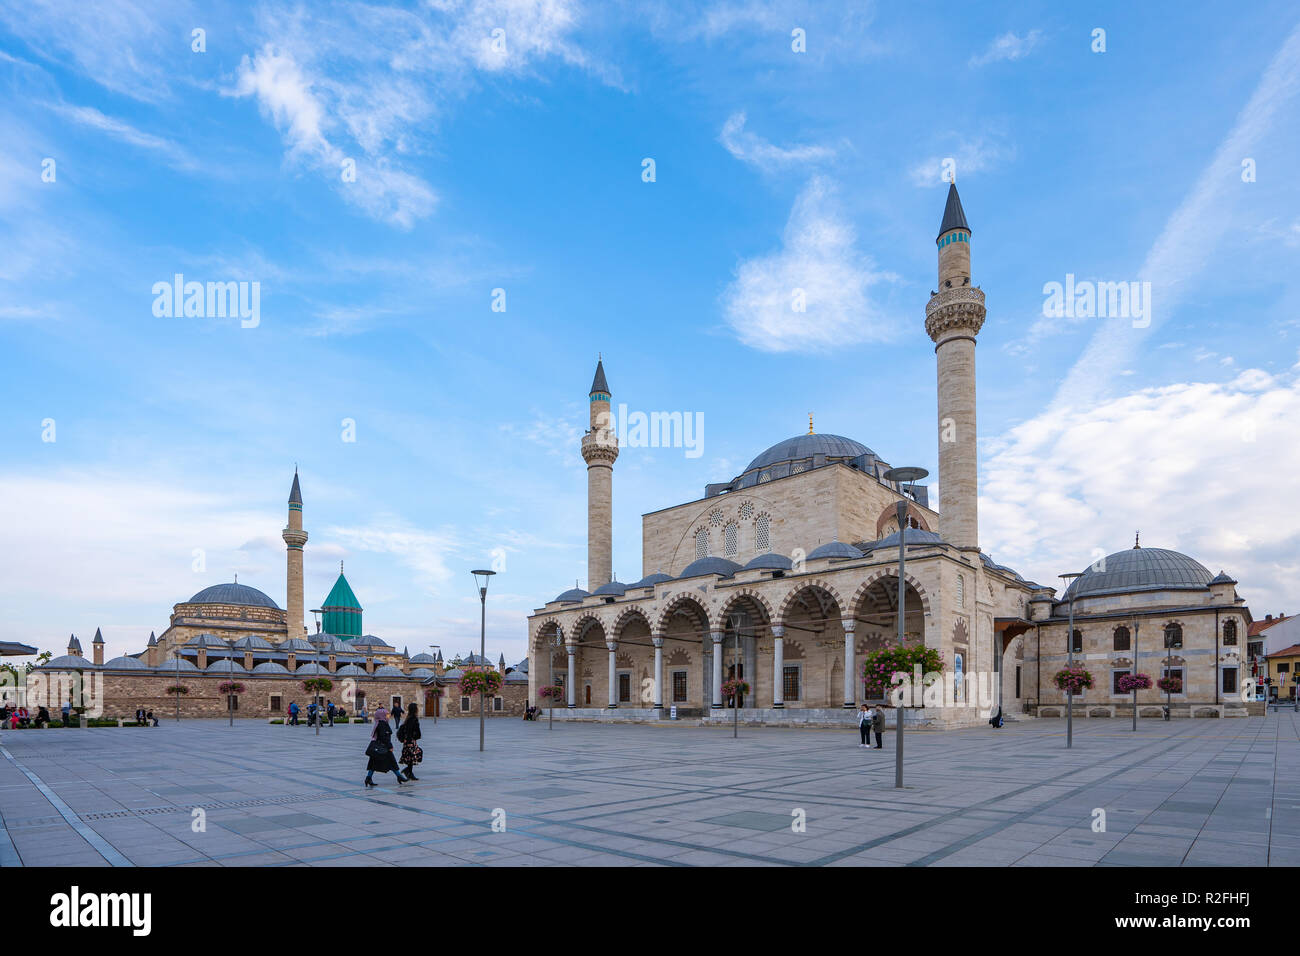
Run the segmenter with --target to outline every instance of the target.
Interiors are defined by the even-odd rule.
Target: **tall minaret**
[[[611,398],[602,363],[599,359],[589,396],[590,428],[582,438],[581,453],[588,467],[588,590],[592,591],[612,580],[612,467],[619,453],[617,437],[614,433],[611,415]]]
[[[302,501],[298,475],[296,467],[288,504],[288,526],[281,532],[287,548],[287,633],[289,639],[302,639],[304,635],[304,594],[303,571],[303,548],[309,537],[302,527]]]
[[[935,343],[938,378],[940,533],[945,540],[960,548],[978,549],[975,351],[976,337],[985,319],[984,293],[970,282],[970,232],[954,182],[950,187],[937,241],[939,287],[926,306],[926,331]]]

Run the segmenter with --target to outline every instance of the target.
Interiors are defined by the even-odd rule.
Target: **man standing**
[[[327,701],[327,714],[330,728],[334,726],[335,705],[333,704],[332,699]]]
[[[289,723],[294,726],[298,725],[298,720],[299,708],[296,701],[292,701],[289,707],[289,714],[290,718]]]
[[[873,707],[872,727],[875,737],[876,744],[874,749],[883,749],[882,736],[885,723],[884,712],[882,707]],[[902,720],[901,714],[902,708],[896,708],[896,719]]]

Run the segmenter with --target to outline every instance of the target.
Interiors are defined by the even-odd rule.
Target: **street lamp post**
[[[1067,668],[1072,670],[1073,666],[1074,642],[1073,610],[1074,593],[1070,591],[1070,586],[1076,578],[1082,576],[1082,572],[1072,572],[1058,575],[1066,584],[1068,599]],[[1067,688],[1067,749],[1072,747],[1072,721],[1073,711],[1072,702],[1073,696],[1071,684]]]
[[[741,616],[733,613],[730,618],[734,636],[733,671],[732,682],[734,691],[732,695],[733,723],[733,739],[738,738],[738,718],[740,695],[739,691],[740,671],[740,628]]]
[[[438,719],[438,711],[440,710],[441,690],[441,686],[437,683],[439,676],[435,670],[434,685],[434,699],[433,714],[435,726]],[[431,651],[437,650],[440,653],[441,648],[439,644],[428,645]]]
[[[173,653],[176,663],[176,678],[177,684],[173,691],[176,702],[176,706],[175,710],[176,714],[175,720],[179,723],[179,708],[180,690],[179,692],[180,670],[179,665],[181,658],[179,647],[173,647]]]
[[[485,614],[488,579],[496,573],[491,570],[475,570],[471,572],[478,586],[481,603],[481,631],[480,660],[486,663],[485,648]],[[484,751],[485,727],[485,714],[484,689],[481,688],[479,693],[480,703],[480,748],[480,752]]]
[[[1172,687],[1170,673],[1172,665],[1172,650],[1176,647],[1181,648],[1181,639],[1166,629],[1165,634],[1166,657],[1164,678],[1166,686],[1166,704],[1164,718],[1167,722],[1171,719],[1172,701]],[[1266,704],[1265,713],[1267,713],[1267,690],[1266,693]]]
[[[905,644],[905,545],[907,522],[907,504],[904,497],[895,502],[899,539],[897,618],[898,643],[900,648]],[[903,789],[904,732],[903,727],[903,708],[901,698],[896,709],[896,733],[895,788]],[[904,483],[913,483],[928,476],[928,470],[917,467],[902,467],[888,469],[883,476],[886,480],[898,483],[900,494]],[[846,641],[852,638],[846,634]]]
[[[1140,619],[1134,616],[1133,651],[1133,675],[1139,674],[1139,656],[1138,651],[1139,643]],[[1133,695],[1133,704],[1132,731],[1136,733],[1137,727],[1137,716],[1138,712],[1137,695],[1137,688],[1134,688]]]
[[[555,650],[561,646],[562,642],[561,634],[557,631],[551,646],[551,650],[548,652],[549,672],[549,687],[552,691],[552,696],[549,697],[550,703],[548,707],[548,731],[553,730],[553,716],[555,701],[553,690],[555,686],[554,681],[554,656]]]

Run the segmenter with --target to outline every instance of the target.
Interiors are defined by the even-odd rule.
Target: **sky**
[[[1300,245],[1300,13],[1293,3],[851,3],[455,0],[402,4],[3,1],[0,19],[0,498],[5,504],[0,636],[56,652],[102,628],[109,657],[140,650],[180,600],[236,575],[284,605],[284,507],[296,466],[303,490],[307,608],[318,606],[343,564],[365,611],[365,629],[414,654],[437,644],[449,655],[477,648],[479,605],[470,569],[496,567],[487,602],[487,652],[514,662],[526,654],[526,615],[586,576],[585,469],[578,451],[595,362],[602,355],[616,410],[679,412],[703,423],[698,447],[624,447],[614,470],[614,572],[625,582],[642,576],[641,514],[701,497],[705,483],[729,480],[766,447],[814,427],[861,441],[890,463],[937,469],[935,366],[923,310],[936,281],[935,237],[952,173],[970,223],[973,275],[989,310],[977,347],[981,546],[997,560],[1044,584],[1133,543],[1177,549],[1234,576],[1257,618],[1300,605],[1300,311],[1292,294]],[[244,313],[170,307],[175,276],[183,282],[244,283]],[[1050,288],[1120,282],[1139,292],[1128,309],[1052,307]]]

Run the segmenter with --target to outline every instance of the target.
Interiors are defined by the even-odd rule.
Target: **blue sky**
[[[727,480],[769,444],[816,426],[861,440],[890,462],[936,467],[934,357],[923,327],[950,157],[973,233],[973,271],[990,310],[978,349],[982,545],[998,559],[1041,581],[1131,543],[1133,531],[1236,575],[1256,614],[1296,609],[1300,314],[1291,291],[1300,244],[1300,15],[1292,4],[1010,4],[445,2],[403,5],[36,2],[0,5],[0,401],[0,492],[8,505],[3,636],[55,649],[102,626],[112,654],[138,650],[180,599],[235,574],[284,603],[283,509],[295,462],[303,473],[309,606],[323,597],[343,559],[372,631],[400,646],[467,650],[478,638],[471,568],[505,556],[490,597],[489,648],[513,660],[525,654],[525,614],[585,575],[585,477],[577,450],[595,358],[602,352],[616,405],[703,415],[704,450],[626,448],[615,469],[615,570],[624,581],[640,577],[640,514],[700,496],[705,482]],[[179,272],[191,280],[258,282],[261,320],[154,316],[152,287]],[[1045,283],[1151,281],[1151,320],[1044,317]],[[789,309],[790,288],[807,289],[807,312]]]

